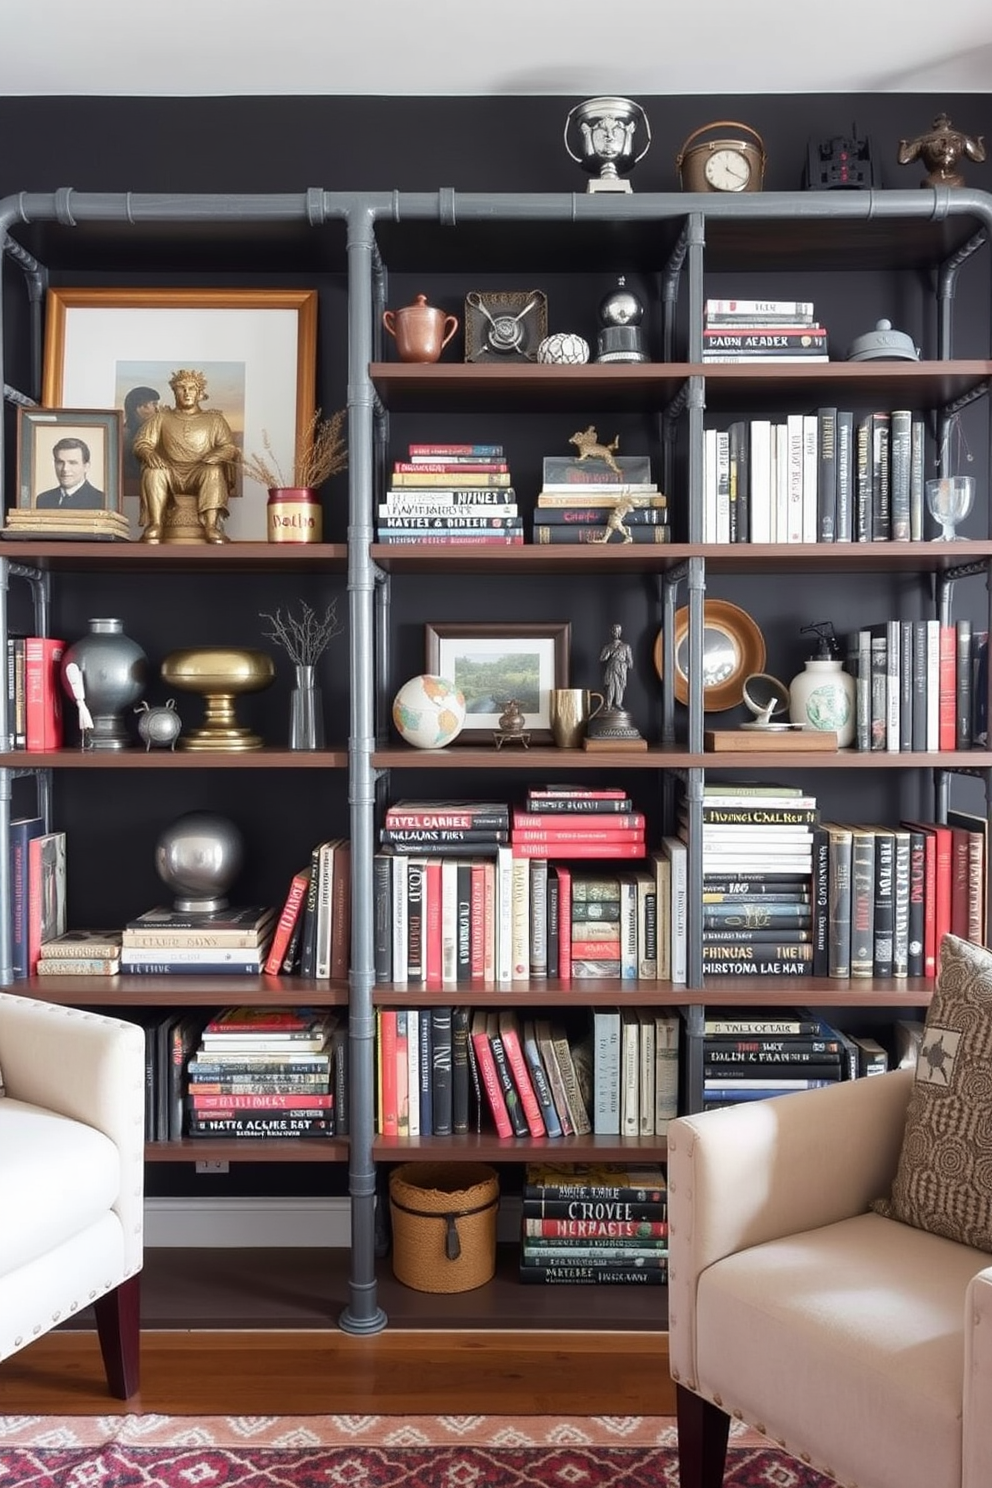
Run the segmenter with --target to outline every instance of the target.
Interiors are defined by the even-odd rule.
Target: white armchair
[[[992,1255],[868,1211],[869,1201],[888,1194],[899,1158],[913,1072],[898,1071],[829,1088],[675,1120],[668,1132],[670,1239],[670,1359],[677,1392],[681,1488],[718,1488],[723,1479],[730,1418],[742,1420],[841,1484],[870,1488],[988,1488],[992,1474]]]
[[[0,1360],[17,1351],[76,1312],[92,1304],[110,1392],[125,1400],[137,1390],[139,1371],[139,1277],[143,1256],[144,1042],[143,1030],[127,1022],[0,992],[0,1071],[7,1094],[0,1100]]]

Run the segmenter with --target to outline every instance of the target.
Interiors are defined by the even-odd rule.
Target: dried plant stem
[[[317,408],[303,433],[292,468],[291,478],[287,478],[273,451],[268,431],[263,430],[263,455],[253,454],[242,459],[242,468],[245,474],[268,489],[295,487],[300,488],[315,488],[347,467],[348,454],[343,432],[347,410],[340,409],[328,419],[321,419],[321,410]]]
[[[313,666],[322,654],[331,640],[342,632],[343,628],[336,615],[336,600],[329,606],[323,620],[318,620],[312,606],[301,600],[302,617],[296,618],[287,610],[284,618],[281,608],[274,613],[260,612],[260,616],[271,623],[273,629],[262,633],[281,646],[295,665]]]

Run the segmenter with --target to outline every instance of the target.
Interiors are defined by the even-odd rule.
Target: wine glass
[[[961,541],[955,530],[956,526],[966,518],[972,507],[975,494],[976,477],[959,475],[928,479],[925,487],[927,504],[930,514],[942,529],[937,541]]]

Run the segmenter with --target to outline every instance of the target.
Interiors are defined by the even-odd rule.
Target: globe
[[[403,685],[395,696],[392,709],[394,726],[406,742],[420,749],[439,749],[452,742],[460,733],[465,721],[466,707],[464,696],[451,680],[432,674],[422,674],[412,678]]]

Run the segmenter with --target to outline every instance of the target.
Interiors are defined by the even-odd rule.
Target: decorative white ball
[[[539,363],[548,363],[573,365],[587,363],[591,354],[589,344],[578,334],[559,332],[551,335],[543,339],[538,346],[537,359]]]
[[[400,688],[393,701],[392,712],[394,726],[405,741],[415,747],[423,749],[439,749],[452,742],[461,731],[465,723],[466,705],[462,692],[448,679],[433,674],[422,674],[412,678]]]

